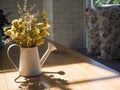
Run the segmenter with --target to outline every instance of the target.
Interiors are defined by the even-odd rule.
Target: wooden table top
[[[0,49],[0,90],[120,90],[120,73],[101,64],[83,55],[72,50],[62,46],[62,45],[57,44],[50,41],[51,42],[56,46],[57,50],[53,51],[49,56],[47,59],[47,60],[42,68],[43,75],[42,73],[40,76],[32,77],[26,77],[28,78],[21,77],[16,81],[18,82],[13,81],[19,76],[19,73],[13,66],[8,59],[6,55],[7,45],[2,49]],[[16,54],[19,53],[19,50],[15,49],[12,53],[16,60],[14,61],[18,66],[19,61],[19,57],[16,57]],[[66,73],[63,75],[59,74],[60,71]]]

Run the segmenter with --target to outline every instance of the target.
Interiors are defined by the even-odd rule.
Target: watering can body
[[[20,61],[19,68],[19,72],[21,76],[32,76],[39,75],[41,73],[40,66],[40,64],[41,66],[39,57],[38,48],[36,47],[32,48],[20,48]]]
[[[43,72],[41,72],[41,68],[45,62],[47,58],[51,52],[52,51],[56,49],[56,47],[50,43],[48,43],[48,45],[47,49],[44,54],[43,54],[41,58],[40,59],[39,54],[38,47],[28,48],[24,48],[19,46],[20,48],[20,55],[19,62],[19,66],[18,71],[19,69],[19,75],[22,76],[34,76],[39,75]],[[9,55],[9,51],[11,47],[16,46],[16,44],[12,44],[12,45],[8,47],[7,53],[8,57],[11,61],[12,62],[13,62]]]

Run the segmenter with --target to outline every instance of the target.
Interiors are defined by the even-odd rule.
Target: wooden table
[[[17,83],[14,81],[19,75],[18,71],[14,68],[12,64],[11,64],[6,56],[6,53],[7,45],[2,49],[0,49],[0,90],[120,90],[120,73],[101,64],[85,56],[70,49],[66,48],[61,45],[55,43],[51,41],[57,48],[57,50],[53,51],[47,59],[47,60],[42,69],[43,72],[44,73],[39,76],[33,77],[26,77],[28,78],[20,77],[17,81]],[[65,73],[64,75],[61,75],[57,73],[57,72],[61,71]],[[17,54],[19,50],[15,50],[13,53],[14,56],[16,56],[16,52]],[[15,63],[18,64],[18,61],[20,60],[16,60]]]

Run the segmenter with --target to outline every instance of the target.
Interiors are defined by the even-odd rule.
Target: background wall
[[[44,9],[46,10],[49,21],[49,22],[51,25],[51,29],[49,30],[50,34],[49,38],[50,38],[55,41],[67,47],[76,49],[79,48],[85,48],[86,46],[86,38],[85,21],[85,17],[84,13],[85,9],[85,0],[28,0],[28,4],[30,5],[34,4],[36,5],[36,9],[34,10],[37,10],[42,11],[40,10]],[[19,1],[20,5],[22,5],[23,1],[24,0],[4,0],[0,0],[0,4],[1,8],[0,9],[2,9],[6,12],[11,12],[9,19],[11,21],[16,18],[18,18],[18,14],[17,13],[18,9],[16,5],[17,2]]]
[[[54,16],[53,11],[53,0],[43,0],[43,11],[44,9],[47,13],[47,16],[50,24],[51,26],[50,30],[49,31],[50,35],[49,36],[50,39],[54,40],[54,32],[53,25],[54,27],[53,22],[53,14]]]
[[[3,9],[5,13],[11,12],[11,13],[8,19],[10,20],[8,21],[12,21],[14,19],[18,18],[18,14],[17,10],[18,12],[17,3],[19,3],[22,7],[23,5],[23,0],[0,0],[0,9]],[[34,11],[37,10],[41,11],[42,9],[42,2],[41,4],[42,0],[33,0],[35,1],[31,0],[28,0],[29,8],[31,4],[32,5],[35,4],[36,6],[34,10]]]
[[[85,46],[85,37],[84,20],[84,5],[85,7],[84,1],[86,0],[73,0],[75,1],[71,0],[53,0],[53,18],[54,40],[68,47],[73,48],[84,48]]]

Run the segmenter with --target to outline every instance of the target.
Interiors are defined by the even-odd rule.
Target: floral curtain
[[[98,15],[99,23],[99,28],[100,28],[99,32],[101,43],[100,49],[101,53],[101,58],[106,59],[106,58],[109,59],[119,59],[120,57],[120,5],[104,5],[100,7],[97,7],[96,10]]]
[[[94,9],[88,9],[87,8],[86,13],[88,24],[88,52],[95,53],[101,52],[100,53],[100,57],[103,59],[120,59],[120,5],[104,5],[102,6],[97,7]]]
[[[86,11],[87,20],[88,28],[88,52],[91,53],[95,53],[93,54],[100,53],[100,40],[99,37],[100,39],[99,34],[99,26],[98,21],[97,14],[94,8],[93,9],[89,8],[87,8]]]

